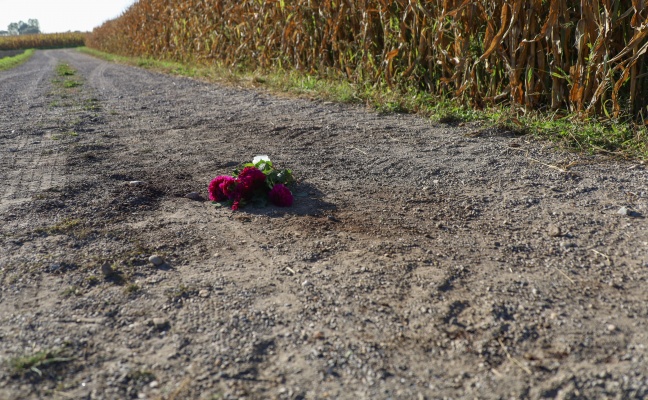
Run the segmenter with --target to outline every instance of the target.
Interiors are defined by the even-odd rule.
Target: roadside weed
[[[9,364],[12,370],[15,375],[23,375],[30,372],[33,372],[40,376],[43,376],[43,370],[48,367],[53,365],[65,363],[72,361],[74,358],[65,356],[63,349],[54,349],[52,350],[42,350],[30,355],[16,357],[9,360]]]
[[[59,63],[56,68],[56,71],[59,76],[72,76],[76,74],[76,70],[73,69],[69,64],[65,63]]]

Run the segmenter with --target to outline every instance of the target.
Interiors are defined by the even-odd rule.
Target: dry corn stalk
[[[78,47],[84,45],[87,34],[85,33],[57,33],[55,34],[44,34],[24,35],[0,37],[0,50],[11,50],[28,49],[32,48],[37,49],[60,48],[69,47]]]
[[[340,74],[357,83],[385,84],[395,88],[415,87],[436,94],[452,94],[479,106],[507,101],[522,108],[563,110],[584,115],[638,113],[648,105],[648,76],[645,63],[648,46],[648,0],[492,0],[267,0],[140,0],[119,18],[96,28],[88,43],[97,49],[126,55],[260,68],[292,68],[323,75]]]

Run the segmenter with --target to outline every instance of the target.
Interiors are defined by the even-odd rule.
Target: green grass
[[[63,87],[66,88],[76,88],[74,87],[82,86],[82,83],[78,81],[74,80],[67,80],[63,81]]]
[[[96,275],[92,275],[88,277],[87,277],[85,281],[89,286],[93,286],[98,284],[102,281]]]
[[[63,79],[53,79],[52,83],[63,88],[68,89],[75,88],[83,85],[83,83],[77,75],[77,71],[72,67],[69,64],[61,62],[56,67],[56,74]]]
[[[56,68],[56,71],[58,75],[63,77],[68,76],[73,76],[76,74],[76,70],[73,69],[69,64],[65,63],[59,63]]]
[[[645,127],[640,127],[629,121],[617,121],[613,120],[601,121],[580,121],[570,116],[555,119],[544,115],[530,115],[520,119],[521,123],[535,136],[541,138],[548,138],[578,152],[601,153],[626,158],[648,159],[648,135]]]
[[[70,297],[74,295],[75,296],[81,296],[82,294],[81,290],[76,286],[71,286],[61,292],[61,295],[64,297]]]
[[[483,127],[496,127],[530,135],[539,140],[553,141],[570,150],[592,154],[596,153],[625,158],[648,159],[648,132],[645,126],[641,126],[629,120],[583,120],[576,115],[557,116],[552,113],[526,113],[508,108],[493,108],[478,110],[463,105],[453,98],[441,98],[422,91],[411,90],[404,92],[393,90],[386,85],[353,85],[342,76],[319,77],[295,71],[276,70],[272,71],[248,71],[211,65],[205,66],[114,55],[81,46],[78,51],[109,61],[136,66],[160,72],[185,76],[225,84],[247,87],[260,87],[275,93],[281,93],[318,100],[364,104],[378,111],[388,113],[416,113],[438,122],[457,125],[478,120]]]
[[[55,349],[54,350],[40,351],[30,355],[21,356],[10,359],[9,364],[14,374],[19,375],[23,375],[29,372],[34,372],[41,376],[42,376],[42,370],[49,366],[69,362],[73,360],[73,358],[65,357],[62,349]]]
[[[139,286],[139,285],[133,283],[128,285],[124,288],[124,293],[128,295],[133,295],[138,293],[142,290],[141,289]]]
[[[0,71],[8,70],[16,67],[22,64],[28,60],[33,56],[35,49],[28,49],[22,54],[11,57],[7,57],[0,59]]]
[[[148,384],[156,379],[156,377],[153,372],[146,370],[135,370],[137,371],[132,371],[127,374],[126,378],[130,385],[137,387],[142,387],[147,384]]]
[[[99,104],[99,100],[95,98],[91,98],[84,101],[84,104],[83,109],[87,111],[100,111],[101,109],[101,105]]]
[[[37,228],[34,232],[38,234],[54,235],[61,234],[68,234],[80,227],[83,221],[79,219],[69,218],[49,227]]]
[[[183,284],[181,284],[175,288],[165,289],[165,293],[170,300],[176,302],[183,298],[185,299],[197,294],[197,289],[193,288],[194,287],[189,287]]]
[[[82,46],[79,51],[108,61],[131,65],[155,71],[233,85],[252,87],[264,87],[277,92],[283,92],[315,99],[343,102],[362,102],[361,98],[354,96],[358,91],[354,86],[347,82],[333,79],[320,79],[310,75],[293,72],[279,71],[275,73],[252,71],[241,71],[213,65],[207,66],[182,64],[177,62],[131,57],[126,57],[102,52]]]

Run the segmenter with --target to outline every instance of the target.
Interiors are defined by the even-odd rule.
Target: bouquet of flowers
[[[212,202],[225,203],[231,205],[231,210],[237,210],[248,202],[257,201],[269,202],[280,207],[290,207],[293,202],[293,195],[287,186],[295,182],[290,169],[279,170],[274,168],[273,164],[266,155],[255,156],[251,163],[243,164],[239,169],[235,170],[233,176],[221,175],[213,179],[209,185],[209,197]]]

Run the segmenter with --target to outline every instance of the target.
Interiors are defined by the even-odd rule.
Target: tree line
[[[0,36],[13,36],[22,35],[37,34],[41,33],[38,19],[28,19],[27,22],[22,21],[10,23],[7,28],[7,31],[0,31]]]

